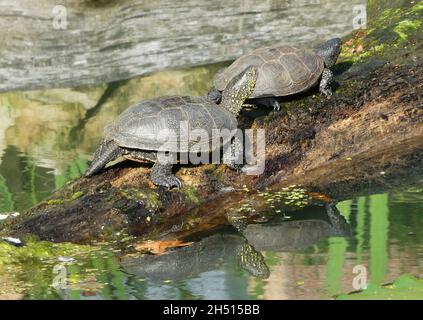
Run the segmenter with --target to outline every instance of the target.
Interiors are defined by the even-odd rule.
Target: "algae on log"
[[[242,126],[266,129],[266,171],[260,176],[244,175],[228,170],[222,165],[204,165],[196,167],[180,167],[177,173],[186,187],[180,190],[169,190],[154,187],[148,179],[149,167],[126,161],[113,166],[93,178],[82,178],[67,185],[42,203],[17,218],[6,222],[1,233],[16,236],[32,233],[45,240],[56,241],[88,242],[92,240],[111,240],[133,235],[149,238],[163,237],[169,234],[186,235],[227,223],[226,213],[245,208],[264,208],[263,200],[257,190],[268,189],[270,193],[293,184],[315,191],[321,191],[338,200],[353,197],[361,193],[376,192],[402,183],[420,179],[423,169],[423,63],[414,56],[422,56],[421,43],[417,40],[422,32],[422,26],[407,29],[407,39],[402,38],[395,30],[405,17],[411,21],[421,19],[421,1],[414,6],[395,13],[386,27],[390,37],[397,34],[395,40],[388,43],[378,42],[383,28],[362,30],[345,39],[346,45],[336,71],[339,86],[330,101],[309,93],[285,104],[288,113],[256,117],[256,110],[245,110],[241,117]]]

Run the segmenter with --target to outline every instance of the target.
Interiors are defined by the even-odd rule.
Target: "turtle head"
[[[223,93],[221,106],[228,110],[236,116],[238,116],[246,99],[248,99],[253,93],[256,85],[258,74],[258,70],[254,67],[249,67],[240,74],[231,80],[226,87]]]
[[[334,38],[329,40],[319,47],[315,49],[316,54],[323,58],[325,62],[325,67],[330,68],[335,65],[341,51],[342,45],[342,40],[339,38]]]
[[[222,93],[213,86],[209,91],[207,94],[207,98],[211,101],[217,104],[219,104],[221,102],[222,98]]]
[[[207,95],[207,98],[213,102],[214,102],[217,104],[219,104],[221,102],[222,98],[222,92],[217,89],[216,87],[216,83],[223,80],[222,79],[223,75],[226,68],[220,68],[216,73],[213,78],[213,85],[211,89],[209,91]]]

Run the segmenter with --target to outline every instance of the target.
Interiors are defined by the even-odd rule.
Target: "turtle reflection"
[[[251,223],[241,226],[223,228],[213,234],[199,235],[195,239],[191,238],[186,240],[195,242],[192,246],[181,248],[160,256],[151,255],[133,256],[127,256],[122,259],[122,265],[127,272],[154,281],[172,280],[177,281],[195,277],[202,273],[220,268],[226,263],[237,261],[239,267],[255,277],[262,278],[269,278],[270,272],[261,251],[271,251],[282,252],[299,250],[314,244],[324,237],[337,236],[346,237],[351,236],[351,230],[349,225],[333,203],[324,207],[320,206],[310,207],[296,214],[295,218],[289,221],[279,218],[275,218],[265,223]]]

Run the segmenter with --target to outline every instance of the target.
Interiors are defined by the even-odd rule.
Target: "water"
[[[378,285],[390,282],[405,274],[421,276],[423,267],[423,183],[383,193],[366,195],[338,203],[337,207],[351,229],[351,236],[334,235],[323,208],[307,208],[296,213],[289,219],[275,223],[275,230],[280,237],[267,247],[260,248],[260,237],[269,233],[265,226],[259,226],[255,236],[239,233],[233,228],[223,228],[197,238],[194,245],[160,257],[148,256],[142,260],[120,259],[119,253],[104,247],[95,250],[83,247],[70,247],[45,243],[29,243],[26,247],[16,248],[0,243],[0,297],[74,299],[306,299],[330,298],[358,289],[353,286],[356,268],[366,271],[369,285]],[[0,212],[21,212],[36,204],[69,181],[79,177],[83,173],[100,138],[103,126],[130,105],[137,101],[165,94],[203,95],[207,92],[213,75],[224,63],[188,69],[161,72],[125,81],[95,86],[86,86],[69,89],[0,93]],[[262,255],[271,275],[266,279],[255,278],[239,265],[239,250],[247,239]],[[67,287],[61,287],[59,275],[67,278]],[[200,254],[196,249],[199,244],[207,249]],[[76,259],[70,261],[62,256]]]
[[[350,225],[352,232],[352,237],[327,236],[327,224],[321,212],[297,212],[293,220],[278,223],[280,242],[274,240],[270,248],[261,251],[270,270],[270,277],[264,280],[252,276],[238,265],[235,248],[242,238],[236,231],[227,228],[206,236],[199,242],[204,250],[203,256],[197,254],[191,246],[189,250],[181,250],[159,257],[148,256],[146,260],[136,260],[136,264],[118,260],[118,252],[112,252],[106,249],[89,254],[77,255],[75,261],[64,263],[55,258],[42,260],[23,254],[13,271],[13,277],[0,279],[1,291],[22,289],[26,298],[81,299],[315,299],[330,298],[341,293],[353,291],[354,266],[363,266],[367,272],[369,284],[382,284],[390,282],[404,274],[421,276],[423,269],[423,189],[411,188],[405,191],[372,195],[341,202],[337,206]],[[62,267],[71,286],[64,289],[55,288],[51,286]],[[259,247],[260,240],[249,237],[249,241]]]
[[[351,226],[352,237],[331,236],[322,213],[304,211],[296,213],[293,219],[299,221],[295,227],[304,232],[288,233],[291,221],[281,222],[281,234],[288,234],[273,247],[260,250],[270,271],[270,277],[264,280],[252,276],[237,264],[237,248],[227,244],[242,241],[242,236],[233,229],[219,230],[198,240],[207,248],[205,257],[199,259],[194,251],[178,251],[167,256],[163,263],[160,259],[144,262],[144,266],[150,266],[149,272],[140,272],[141,268],[120,261],[118,253],[105,248],[88,256],[75,254],[76,262],[61,263],[54,253],[45,261],[25,253],[16,261],[0,262],[0,286],[2,294],[21,293],[27,298],[98,299],[158,299],[162,298],[181,299],[210,299],[214,298],[237,299],[310,299],[330,298],[339,294],[353,291],[354,266],[364,266],[370,283],[381,284],[389,282],[404,274],[421,275],[423,266],[423,186],[418,185],[387,193],[366,196],[341,202],[336,206]],[[0,211],[22,211],[36,204],[67,182],[80,176],[87,167],[88,161],[100,137],[102,127],[133,102],[165,92],[177,94],[205,94],[213,74],[220,65],[160,73],[106,86],[71,89],[58,100],[58,91],[20,92],[0,94],[1,112],[6,115],[0,143]],[[57,289],[51,286],[57,273],[53,272],[55,266],[63,267],[72,284],[71,288]],[[169,260],[175,264],[160,275],[154,267],[169,264]],[[3,268],[14,266],[14,277],[8,277],[9,272]],[[187,269],[177,261],[190,261]],[[49,121],[42,120],[45,114],[49,114]],[[94,103],[95,99],[90,97],[99,97],[100,103]],[[83,103],[91,104],[91,108],[86,108]],[[176,89],[174,82],[181,83]]]

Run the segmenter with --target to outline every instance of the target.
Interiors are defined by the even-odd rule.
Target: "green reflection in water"
[[[0,211],[13,211],[15,206],[13,200],[12,194],[9,191],[6,181],[6,180],[0,173]]]
[[[326,286],[327,290],[330,295],[334,295],[341,292],[342,287],[343,269],[344,262],[345,258],[345,253],[348,247],[348,243],[346,239],[341,237],[333,237],[329,239],[328,255],[326,279]],[[348,201],[344,201],[338,204],[337,207],[340,212],[345,218],[348,222],[349,220],[352,202],[353,201],[349,200]]]
[[[347,246],[347,242],[344,238],[336,237],[329,238],[328,260],[327,264],[326,283],[327,290],[330,295],[334,295],[341,292],[342,286],[343,270],[344,258]]]
[[[54,176],[54,178],[56,189],[58,189],[65,185],[66,183],[70,181],[78,178],[83,175],[83,174],[86,170],[88,167],[88,161],[85,159],[77,159],[71,163],[64,173],[60,174]]]
[[[356,256],[357,254],[356,260],[357,264],[361,264],[362,263],[364,248],[365,238],[365,230],[366,216],[365,205],[366,201],[366,197],[360,197],[357,202],[356,226],[356,241],[357,239]]]
[[[365,251],[365,241],[366,215],[369,214],[370,218],[369,243],[369,272],[371,276],[369,283],[375,285],[379,285],[383,282],[387,271],[388,257],[388,239],[389,219],[388,194],[381,194],[357,198],[356,211],[353,207],[353,201],[346,201],[339,203],[337,207],[348,221],[351,211],[355,210],[356,216],[356,226],[355,230],[356,246],[355,250],[356,254],[356,263],[361,264],[363,260],[363,254]],[[334,237],[329,239],[326,285],[329,294],[332,295],[340,294],[342,287],[342,280],[344,276],[344,272],[343,267],[348,245],[348,239]]]
[[[31,201],[32,203],[30,204],[34,205],[38,203],[37,191],[36,186],[36,166],[32,164],[30,171],[30,175],[31,179],[30,180],[31,182],[30,187]]]
[[[15,210],[20,211],[38,203],[43,198],[50,194],[54,186],[53,175],[49,169],[35,165],[32,160],[21,153],[14,147],[8,147],[4,152],[0,166],[0,186],[2,193],[1,197],[6,199],[0,206],[2,211],[6,211]]]
[[[386,273],[388,260],[388,226],[389,228],[388,215],[389,211],[388,204],[388,196],[386,193],[381,195],[374,195],[370,197],[370,269],[371,277],[370,282],[374,284],[381,284]]]
[[[56,173],[51,169],[38,166],[34,163],[34,160],[19,152],[13,147],[8,147],[3,156],[3,160],[0,164],[0,212],[12,211],[16,210],[21,211],[37,204],[54,191],[58,189],[68,182],[81,176],[85,171],[88,165],[88,160],[80,158],[75,160],[61,173]]]
[[[383,286],[372,286],[361,292],[350,294],[344,294],[337,297],[337,299],[342,300],[423,300],[423,279],[419,279],[408,274],[404,274],[394,281],[392,284]]]

